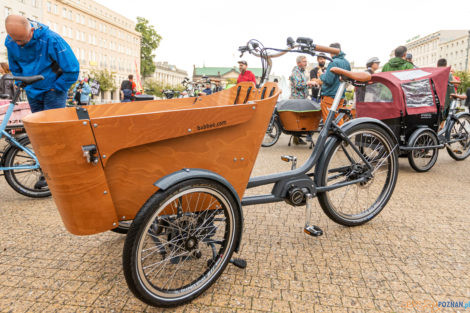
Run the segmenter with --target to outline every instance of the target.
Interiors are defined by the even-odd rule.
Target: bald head
[[[9,15],[5,21],[5,27],[7,32],[10,36],[18,45],[22,46],[28,43],[31,39],[33,35],[34,30],[31,26],[29,22],[25,17],[17,15]]]

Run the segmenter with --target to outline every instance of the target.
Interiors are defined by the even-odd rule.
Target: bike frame
[[[7,124],[13,112],[15,106],[19,98],[20,93],[21,89],[19,87],[15,94],[13,99],[10,103],[6,113],[2,122],[0,126],[0,139],[5,137],[10,144],[16,146],[22,150],[35,160],[35,164],[27,166],[26,165],[20,166],[8,167],[4,167],[0,165],[0,170],[4,171],[11,170],[25,169],[26,170],[32,169],[36,169],[40,168],[38,160],[34,153],[27,148],[22,145],[11,135],[6,131]]]
[[[323,128],[320,132],[315,146],[308,160],[302,166],[295,170],[250,178],[246,189],[262,186],[269,184],[276,184],[270,194],[251,196],[244,197],[241,201],[242,205],[251,205],[284,201],[285,197],[281,195],[286,189],[295,187],[306,188],[312,196],[316,196],[317,193],[328,191],[363,182],[368,178],[364,177],[346,182],[335,184],[331,186],[317,187],[314,180],[310,179],[313,174],[307,174],[311,169],[317,165],[327,142],[327,139],[333,135],[338,137],[349,144],[370,170],[373,168],[369,162],[351,141],[346,134],[335,122],[335,116],[344,91],[347,83],[342,81],[337,91],[332,105]],[[348,158],[351,158],[346,151],[345,152]]]

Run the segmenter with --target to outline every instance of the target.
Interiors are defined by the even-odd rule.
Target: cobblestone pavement
[[[313,221],[326,232],[320,239],[303,235],[304,209],[281,203],[244,207],[245,225],[240,256],[249,262],[245,270],[229,265],[219,280],[193,303],[166,311],[171,312],[371,312],[434,312],[430,305],[440,301],[470,301],[470,218],[468,213],[470,205],[470,160],[456,163],[442,149],[436,166],[428,173],[416,173],[410,168],[406,159],[400,159],[399,180],[391,201],[379,216],[367,224],[356,228],[348,228],[335,224],[324,215],[316,201]],[[166,310],[149,307],[134,298],[128,289],[123,276],[121,257],[125,236],[110,232],[82,237],[71,235],[65,230],[52,199],[35,200],[18,195],[0,178],[0,312],[162,312]],[[254,171],[255,176],[289,169],[289,164],[279,161],[280,154],[296,154],[302,163],[311,151],[304,146],[287,148],[287,136],[273,147],[261,149]],[[466,309],[440,309],[439,312],[462,312]]]

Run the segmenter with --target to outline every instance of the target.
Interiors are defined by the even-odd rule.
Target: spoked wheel
[[[451,125],[450,142],[446,147],[449,154],[452,158],[458,161],[466,159],[470,154],[470,115],[466,114],[459,116],[458,121],[454,121]]]
[[[238,205],[231,193],[224,186],[211,180],[193,179],[178,184],[164,191],[159,191],[150,198],[136,216],[130,228],[124,245],[123,264],[125,277],[131,291],[140,299],[150,305],[166,307],[179,305],[193,299],[206,290],[219,277],[231,258],[240,230],[239,224],[240,220]]]
[[[317,167],[315,174],[318,186],[331,186],[363,178],[364,181],[349,185],[336,189],[318,194],[319,203],[327,216],[337,223],[347,226],[355,226],[363,224],[375,217],[384,208],[391,196],[395,187],[398,173],[398,148],[386,130],[374,124],[365,123],[354,126],[349,129],[347,134],[351,141],[371,165],[371,170],[362,159],[359,154],[355,152],[350,144],[339,139],[334,139],[326,148],[323,156]]]
[[[274,145],[278,140],[280,136],[281,132],[280,126],[278,122],[276,120],[272,120],[274,121],[268,125],[268,128],[265,134],[262,144],[263,147],[270,147]]]
[[[11,187],[16,191],[21,194],[29,197],[36,198],[49,197],[51,193],[47,185],[40,169],[16,169],[14,170],[8,170],[4,171],[6,180]],[[32,166],[35,164],[35,160],[23,150],[13,145],[8,151],[5,157],[5,167],[24,166]],[[28,137],[24,137],[18,141],[19,143],[31,151],[34,151]]]
[[[433,167],[437,160],[438,156],[438,148],[432,148],[430,149],[425,147],[438,145],[438,138],[433,132],[428,130],[420,131],[417,136],[411,136],[408,146],[416,148],[421,148],[416,150],[411,150],[408,155],[409,164],[415,171],[420,172],[425,172],[429,170]]]
[[[119,226],[113,229],[111,229],[111,231],[122,234],[127,234],[130,227],[132,223],[132,220],[127,220],[129,221],[121,221],[119,222]]]

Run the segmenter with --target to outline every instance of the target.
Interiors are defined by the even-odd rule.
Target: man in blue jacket
[[[344,58],[345,54],[341,51],[336,55],[331,53],[333,61],[329,63],[328,67],[324,73],[318,72],[320,79],[315,81],[322,85],[321,92],[322,98],[321,103],[322,117],[324,122],[325,122],[337,91],[340,85],[340,81],[339,76],[331,72],[330,69],[334,67],[338,67],[349,71],[351,70],[350,63]],[[334,43],[329,46],[341,50],[340,43]],[[341,108],[344,102],[345,93],[343,92],[342,98],[340,104],[338,108]],[[342,121],[338,124],[341,125]]]
[[[5,43],[8,53],[8,59],[11,72],[16,76],[24,76],[43,75],[45,79],[37,82],[26,87],[26,92],[32,113],[40,111],[65,107],[68,89],[77,80],[79,73],[79,65],[78,61],[69,45],[57,34],[44,25],[36,22],[31,22],[22,16],[14,15],[10,15],[5,19],[5,24],[8,35],[6,38]]]

